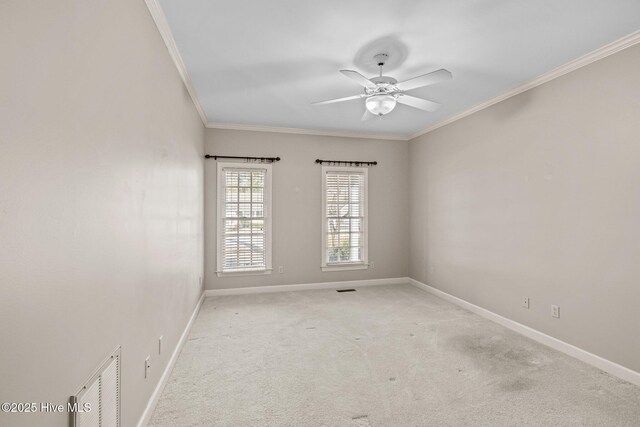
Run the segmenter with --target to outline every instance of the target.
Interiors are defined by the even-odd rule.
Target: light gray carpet
[[[358,287],[357,292],[343,293],[327,290],[219,297],[206,299],[152,418],[151,426],[522,426],[640,426],[640,388],[606,374],[579,361],[537,343],[409,285]]]

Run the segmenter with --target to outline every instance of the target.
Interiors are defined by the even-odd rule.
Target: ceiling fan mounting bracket
[[[377,65],[381,67],[384,66],[389,57],[389,55],[385,53],[380,53],[373,56],[376,61]]]

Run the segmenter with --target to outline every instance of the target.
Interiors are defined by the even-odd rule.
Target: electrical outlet
[[[145,368],[144,375],[145,379],[148,378],[150,367],[151,367],[150,362],[150,356],[149,354],[145,360]]]
[[[158,353],[159,355],[162,354],[163,336],[162,334],[159,338],[158,347]]]
[[[279,266],[278,268],[278,272],[279,274],[283,274],[284,272],[284,266]]]
[[[530,305],[529,297],[522,297],[522,303],[521,301],[522,307],[529,309]]]
[[[551,313],[552,317],[556,318],[560,318],[560,310],[559,306],[556,305],[552,305],[551,308]]]
[[[370,261],[369,263],[369,267],[372,269],[376,268],[375,267],[375,265],[374,261]]]
[[[201,275],[199,278],[199,285],[202,286],[203,282],[203,278]]]

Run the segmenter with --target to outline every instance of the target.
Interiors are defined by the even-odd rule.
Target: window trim
[[[259,275],[272,274],[272,166],[270,163],[264,164],[260,164],[233,162],[217,162],[217,188],[216,203],[217,221],[216,236],[217,258],[216,273],[218,277]],[[265,268],[252,268],[228,270],[223,270],[224,261],[223,256],[224,226],[225,204],[225,195],[224,174],[223,172],[225,168],[238,169],[265,169],[264,198],[265,242]]]
[[[336,166],[330,166],[322,165],[322,186],[321,245],[321,270],[324,272],[338,271],[361,270],[369,269],[368,254],[368,168]],[[363,174],[363,199],[362,203],[363,219],[362,227],[363,253],[362,261],[355,263],[327,263],[326,259],[327,245],[327,205],[326,180],[327,172],[337,172],[356,173]]]

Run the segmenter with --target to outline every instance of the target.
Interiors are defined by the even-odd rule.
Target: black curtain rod
[[[355,161],[333,160],[325,160],[317,159],[316,158],[315,163],[322,164],[326,163],[335,164],[346,164],[354,166],[373,166],[377,165],[377,161]]]
[[[212,155],[206,154],[205,157],[206,159],[213,158],[214,160],[219,158],[226,159],[237,159],[252,160],[256,160],[274,162],[280,161],[282,159],[279,157],[252,157],[232,156]]]

